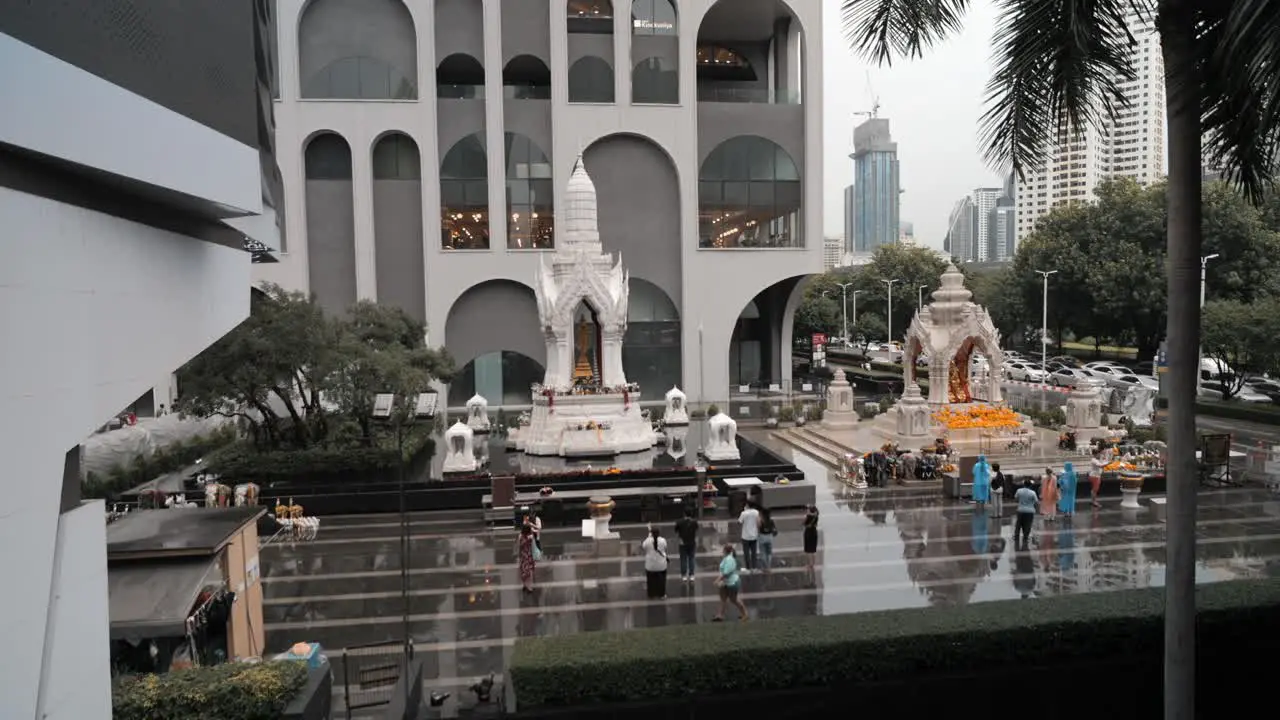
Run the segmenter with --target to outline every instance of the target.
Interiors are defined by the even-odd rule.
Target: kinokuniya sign
[[[672,31],[675,27],[674,23],[639,19],[633,19],[633,28],[638,29]]]

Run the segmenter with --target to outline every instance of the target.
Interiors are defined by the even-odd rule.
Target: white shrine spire
[[[567,186],[565,197],[564,232],[561,247],[566,250],[584,250],[602,252],[602,248],[598,229],[598,215],[596,189],[585,167],[582,156],[579,154]]]

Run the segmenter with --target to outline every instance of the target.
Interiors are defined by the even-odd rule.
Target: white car
[[[1255,390],[1251,389],[1246,385],[1228,399],[1228,400],[1256,404],[1272,403],[1271,398]],[[1201,395],[1210,399],[1223,400],[1225,386],[1219,382],[1202,382]]]
[[[1006,375],[1012,380],[1018,380],[1028,382],[1045,382],[1047,379],[1047,373],[1043,371],[1038,367],[1024,362],[1013,361],[1005,364]]]
[[[1050,374],[1049,381],[1052,385],[1060,387],[1073,387],[1078,384],[1084,379],[1093,377],[1091,373],[1080,368],[1072,368],[1062,367]]]
[[[1159,383],[1157,379],[1149,376],[1133,374],[1131,375],[1122,375],[1110,380],[1110,384],[1114,387],[1123,389],[1127,389],[1135,387],[1140,387],[1158,392],[1159,388]]]
[[[1101,379],[1110,385],[1114,379],[1123,376],[1136,375],[1133,371],[1117,364],[1105,363],[1098,363],[1094,364],[1088,364],[1083,368],[1095,377]]]

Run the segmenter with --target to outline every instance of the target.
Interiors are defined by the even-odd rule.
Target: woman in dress
[[[517,537],[517,553],[519,574],[524,592],[532,593],[536,563],[535,557],[536,541],[532,526],[528,524],[523,524]]]
[[[1040,481],[1040,513],[1045,521],[1054,521],[1056,514],[1056,507],[1059,495],[1058,491],[1057,480],[1051,468],[1046,468],[1045,472]]]
[[[1072,462],[1064,462],[1064,469],[1058,480],[1058,487],[1060,491],[1058,503],[1058,511],[1069,517],[1073,515],[1076,503],[1077,477]]]
[[[668,566],[667,545],[666,539],[661,537],[659,529],[655,527],[650,530],[650,536],[642,542],[641,549],[644,555],[647,595],[648,599],[666,599],[666,579]]]
[[[811,574],[816,568],[816,555],[818,543],[818,527],[819,513],[816,505],[810,505],[803,521],[803,545],[806,567]]]

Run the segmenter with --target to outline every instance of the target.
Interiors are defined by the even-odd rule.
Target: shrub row
[[[157,449],[150,455],[139,455],[127,466],[117,466],[103,476],[91,472],[86,474],[81,488],[82,496],[87,499],[114,498],[126,491],[168,473],[175,472],[191,465],[198,459],[205,458],[214,460],[235,441],[235,429],[227,425],[206,435],[197,435],[185,441],[178,441]]]
[[[113,720],[189,720],[193,718],[216,718],[220,720],[278,720],[285,708],[305,684],[307,677],[306,664],[294,661],[277,661],[258,664],[235,663],[183,670],[161,675],[125,676],[113,683]]]
[[[1280,425],[1280,408],[1270,405],[1258,403],[1245,403],[1237,401],[1215,401],[1199,400],[1196,405],[1197,413],[1219,418],[1240,420],[1272,425]]]
[[[353,447],[322,447],[297,450],[257,451],[247,443],[239,444],[211,464],[211,470],[229,480],[251,479],[261,483],[323,476],[346,475],[384,472],[395,468],[402,458],[395,446]],[[407,463],[425,453],[429,459],[434,453],[434,442],[429,430],[415,429],[405,432],[403,439],[403,461]]]
[[[921,608],[842,615],[685,626],[518,639],[509,669],[519,711],[619,702],[674,701],[695,696],[803,688],[845,687],[910,678],[923,681],[982,668],[992,672],[991,681],[1007,682],[1021,667],[1087,665],[1095,661],[1148,663],[1159,656],[1163,641],[1163,588],[981,603],[947,610]],[[1197,588],[1198,628],[1202,653],[1234,653],[1232,646],[1280,632],[1280,578],[1219,583]]]

